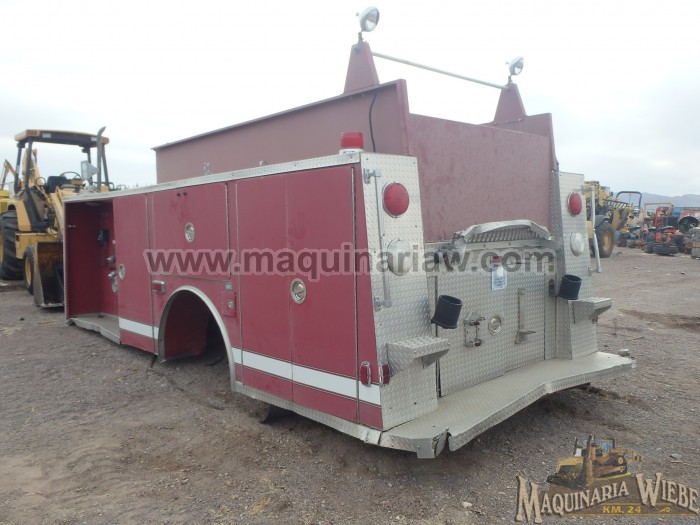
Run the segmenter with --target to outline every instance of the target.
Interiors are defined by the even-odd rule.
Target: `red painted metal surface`
[[[346,78],[344,93],[347,93],[378,85],[379,81],[371,50],[369,46],[366,42],[360,42],[352,46],[350,56]]]
[[[359,420],[361,424],[378,429],[383,429],[383,420],[381,407],[363,402],[360,402],[359,409]]]
[[[240,297],[242,328],[242,346],[244,350],[292,364],[357,378],[354,274],[352,270],[354,227],[353,175],[350,167],[337,167],[236,181],[238,248],[240,267]],[[337,396],[294,383],[292,393],[287,391],[283,380],[272,378],[248,367],[244,357],[242,378],[245,384],[295,401],[301,405],[313,407]],[[267,266],[282,252],[296,254],[298,263],[287,271]],[[304,281],[307,291],[306,299],[299,305],[291,298],[291,282],[298,277]],[[334,414],[355,421],[357,417],[357,400],[353,399],[349,409],[347,400],[340,402]],[[349,262],[349,273],[334,267],[336,258],[346,257]],[[324,268],[320,257],[327,257],[330,263]],[[331,270],[326,276],[319,273]]]
[[[256,273],[256,266],[264,264],[270,259],[265,255],[285,248],[287,244],[286,205],[286,175],[275,175],[261,178],[242,180],[236,183],[237,218],[239,263],[246,267],[240,276],[240,301],[242,325],[242,347],[250,351],[291,362],[291,350],[289,342],[289,277],[285,275]]]
[[[353,192],[353,181],[351,168],[343,167],[322,169],[289,175],[287,183],[287,213],[288,247],[294,252],[328,259],[319,258],[317,271],[332,270],[327,275],[305,275],[301,273],[290,276],[290,282],[297,277],[305,281],[307,290],[306,300],[300,305],[289,299],[292,355],[293,363],[355,378],[357,373],[356,352],[355,303],[355,281],[352,267],[354,227]],[[344,263],[351,267],[344,270],[340,267]],[[338,263],[338,270],[332,269]],[[289,296],[288,287],[285,293]]]
[[[358,412],[357,399],[342,396],[296,383],[294,383],[294,402],[307,407],[351,421],[356,421]]]
[[[153,338],[137,334],[121,328],[119,336],[120,335],[121,344],[127,345],[152,353],[156,351]]]
[[[188,252],[202,254],[210,254],[213,258],[202,257],[186,259],[186,268],[181,268],[181,274],[203,279],[221,279],[229,276],[229,268],[213,255],[213,251],[225,252],[229,250],[227,226],[228,218],[226,184],[220,183],[175,189],[151,194],[153,247],[159,250],[177,250],[183,253]],[[193,235],[190,241],[187,234],[188,224]]]
[[[555,150],[552,117],[550,113],[530,116],[526,115],[525,109],[517,85],[509,82],[508,89],[501,92],[493,122],[485,125],[508,130],[538,135],[548,138],[550,145],[550,170],[558,170],[558,163]]]
[[[351,93],[253,121],[215,131],[155,148],[158,182],[165,182],[203,175],[205,162],[212,174],[260,166],[261,162],[271,164],[337,154],[340,148],[341,133],[351,131],[362,132],[365,138],[365,150],[404,155],[407,150],[405,119],[407,112],[406,88],[403,79],[376,87]],[[370,106],[372,110],[372,129],[370,129]],[[370,138],[374,132],[375,144]]]
[[[114,244],[117,272],[121,266],[125,271],[123,279],[118,276],[117,311],[120,318],[140,323],[152,327],[153,321],[150,280],[145,258],[145,251],[148,247],[148,236],[147,201],[145,195],[127,195],[113,200],[114,215],[119,218],[114,222]],[[122,328],[119,335],[123,342],[154,353],[156,348],[152,338],[146,343],[140,338],[134,339],[131,333]],[[142,344],[135,344],[131,341],[138,341]]]
[[[112,206],[111,201],[101,201],[99,205],[80,203],[67,207],[65,219],[66,228],[64,241],[65,251],[65,260],[71,263],[66,265],[65,282],[66,297],[65,308],[67,316],[75,316],[83,314],[98,313],[117,314],[117,296],[112,292],[111,283],[107,276],[116,267],[107,263],[107,258],[114,253],[113,241],[114,233]],[[108,236],[102,245],[98,245],[98,233],[104,229]]]
[[[291,381],[277,376],[247,367],[243,366],[242,379],[244,384],[251,387],[290,401],[293,399],[293,387]]]
[[[471,225],[495,221],[529,219],[549,228],[550,144],[546,137],[529,134],[505,131],[486,126],[474,125],[415,115],[409,115],[410,154],[418,158],[424,237],[426,243],[451,240],[454,232],[460,231]]]

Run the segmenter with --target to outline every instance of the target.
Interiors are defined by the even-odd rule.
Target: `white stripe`
[[[285,379],[292,380],[292,367],[291,363],[258,354],[243,351],[243,366],[251,368],[281,377]]]
[[[355,398],[357,395],[357,384],[356,380],[316,370],[303,367],[297,365],[293,365],[292,369],[294,381],[301,384],[328,391],[348,397]]]
[[[381,405],[380,396],[380,387],[376,384],[372,384],[368,386],[361,384],[359,386],[359,397],[360,401],[361,401],[376,405]]]
[[[120,317],[118,322],[119,328],[140,335],[150,338],[157,338],[157,329],[152,326],[147,324],[141,323]],[[154,331],[156,335],[154,337]]]
[[[234,363],[268,373],[308,386],[352,398],[356,398],[358,393],[358,383],[356,379],[346,377],[289,363],[289,362],[245,351],[238,348],[232,347]],[[380,385],[373,384],[369,386],[359,385],[359,397],[361,401],[373,404],[380,405]]]

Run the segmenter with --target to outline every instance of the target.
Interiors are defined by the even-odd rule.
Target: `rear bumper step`
[[[453,451],[463,446],[480,434],[531,404],[547,394],[585,384],[604,377],[617,374],[635,367],[635,359],[601,352],[597,352],[574,360],[552,359],[510,371],[504,375],[439,399],[436,411],[382,433],[379,445],[415,452],[420,458],[431,458],[437,456],[448,442]]]

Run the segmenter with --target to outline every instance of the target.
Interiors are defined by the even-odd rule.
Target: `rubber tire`
[[[678,249],[676,245],[668,243],[670,244],[654,244],[654,253],[660,255],[670,256],[678,253]]]
[[[24,255],[23,266],[23,278],[25,287],[29,294],[33,294],[34,272],[35,248],[34,246],[29,246],[25,251]],[[27,278],[27,265],[29,265],[29,278]]]
[[[600,258],[607,258],[611,256],[615,245],[614,238],[614,233],[610,222],[604,221],[596,229],[596,235],[598,243]]]
[[[0,217],[0,236],[2,236],[2,257],[0,263],[0,278],[8,280],[17,280],[22,279],[23,273],[22,260],[15,257],[15,252],[16,240],[15,235],[18,230],[17,214],[15,210],[5,212]]]

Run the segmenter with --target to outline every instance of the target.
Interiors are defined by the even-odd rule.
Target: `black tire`
[[[611,256],[614,248],[614,233],[610,222],[604,221],[596,228],[596,234],[599,251],[599,256],[602,258],[607,258]]]
[[[676,245],[669,243],[670,244],[654,244],[654,253],[660,255],[664,255],[668,256],[678,254],[678,249]]]
[[[24,255],[23,266],[23,274],[24,284],[26,289],[28,293],[33,294],[34,272],[35,248],[34,246],[29,246],[25,251]]]
[[[16,280],[21,279],[23,274],[22,267],[22,260],[16,258],[15,253],[16,239],[15,235],[18,230],[17,216],[16,211],[12,210],[0,215],[0,278],[10,280]]]

